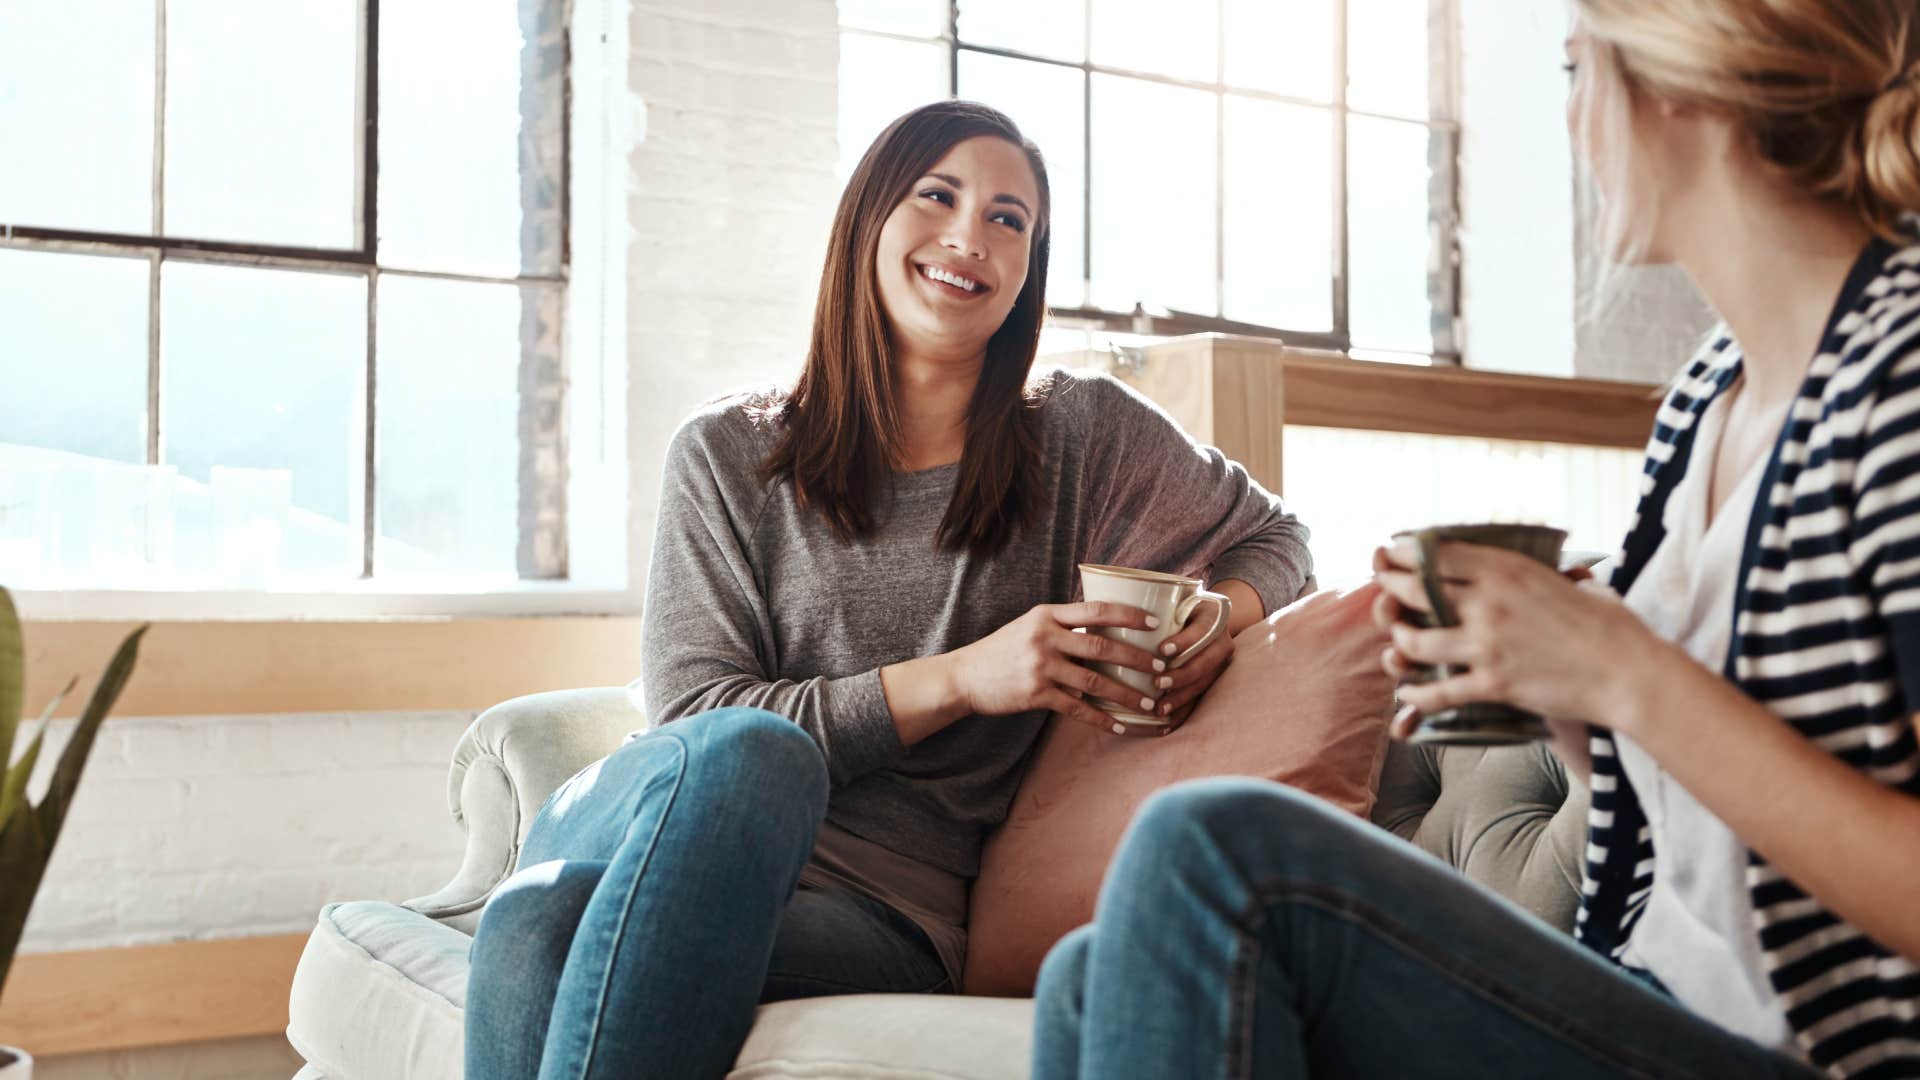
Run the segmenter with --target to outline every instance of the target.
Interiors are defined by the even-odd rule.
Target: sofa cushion
[[[307,1076],[343,1080],[459,1080],[463,1070],[463,1017],[470,937],[410,909],[382,902],[362,901],[326,906],[299,962],[290,1000],[289,1042],[308,1060]],[[851,1080],[982,1080],[1026,1077],[1031,1044],[1032,1001],[916,995],[859,995],[784,1002],[762,1007],[730,1078],[737,1080],[842,1077]]]
[[[1020,787],[1005,823],[988,841],[972,892],[965,991],[1005,996],[1030,995],[1040,960],[1068,930],[1091,919],[1104,870],[1135,810],[1153,791],[1180,780],[1217,775],[1252,775],[1294,785],[1361,817],[1369,812],[1384,751],[1393,684],[1379,663],[1388,638],[1371,623],[1370,609],[1378,588],[1370,584],[1342,592],[1316,592],[1240,632],[1232,661],[1183,728],[1164,738],[1124,738],[1078,723],[1055,721]]]
[[[762,1007],[728,1080],[785,1080],[789,1078],[843,1078],[847,1080],[1014,1080],[1029,1075],[1034,1002],[1026,1000],[890,994],[838,996],[783,1002]]]
[[[462,1030],[470,937],[409,909],[376,900],[331,904],[323,909],[298,965],[289,1002],[288,1041],[325,1076],[341,1080],[460,1077],[463,1064]]]

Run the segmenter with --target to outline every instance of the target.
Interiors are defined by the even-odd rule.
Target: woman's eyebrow
[[[991,202],[1010,204],[1018,207],[1032,217],[1033,212],[1026,201],[1010,193],[999,193],[992,197]],[[963,189],[965,185],[959,178],[949,174],[929,173],[928,176],[941,181],[957,189]]]

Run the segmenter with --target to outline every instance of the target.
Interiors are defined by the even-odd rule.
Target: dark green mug
[[[1421,627],[1460,625],[1458,618],[1444,591],[1437,569],[1437,552],[1442,542],[1459,542],[1514,550],[1547,566],[1559,569],[1566,532],[1546,526],[1515,524],[1474,524],[1438,526],[1395,534],[1395,539],[1410,538],[1416,543],[1419,554],[1418,574],[1434,615],[1409,610],[1408,620]],[[1488,746],[1520,743],[1547,738],[1549,733],[1541,717],[1503,702],[1475,702],[1423,716],[1409,742]],[[1466,668],[1456,665],[1417,665],[1406,680],[1411,683],[1435,682],[1463,673]]]

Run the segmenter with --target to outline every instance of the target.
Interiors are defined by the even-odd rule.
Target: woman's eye
[[[1007,213],[995,214],[991,220],[1009,227],[1017,233],[1024,233],[1026,229],[1026,224],[1018,215]]]
[[[928,189],[919,193],[920,197],[929,199],[947,205],[951,205],[953,201],[952,194],[942,189]]]

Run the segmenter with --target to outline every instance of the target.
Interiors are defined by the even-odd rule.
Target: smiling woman
[[[765,464],[766,478],[789,477],[799,497],[824,513],[844,538],[870,529],[869,497],[888,472],[961,462],[956,495],[942,524],[942,543],[988,551],[1004,545],[1014,524],[1029,516],[1039,465],[1037,422],[1024,391],[1045,306],[1050,200],[1043,158],[1006,118],[984,106],[950,102],[908,113],[883,132],[854,172],[833,224],[806,370],[792,393],[778,407],[785,435]],[[921,395],[897,396],[896,378],[924,373],[942,397],[960,396],[944,422],[913,406]],[[971,373],[977,367],[979,378],[939,379],[938,372]]]
[[[467,1014],[467,1076],[596,1075],[642,1060],[663,1076],[720,1076],[732,1062],[759,1002],[853,992],[953,992],[964,960],[968,893],[985,833],[1000,822],[1052,713],[1122,735],[1172,732],[1233,653],[1225,636],[1176,669],[1147,651],[1077,629],[1158,626],[1138,607],[1073,601],[1083,561],[1210,577],[1240,629],[1296,597],[1311,575],[1303,528],[1237,464],[1193,442],[1162,412],[1112,378],[1055,371],[1033,376],[1049,250],[1049,191],[1042,155],[1003,114],[975,103],[941,102],[903,115],[883,132],[854,171],[834,217],[805,368],[794,387],[718,400],[685,421],[669,446],[642,630],[645,711],[659,726],[569,780],[531,825],[518,870],[497,892],[477,931]],[[1142,726],[1120,723],[1085,699],[1121,700],[1158,718]],[[1151,697],[1081,664],[1102,659],[1141,673]],[[1172,637],[1171,652],[1199,642],[1210,619]]]

